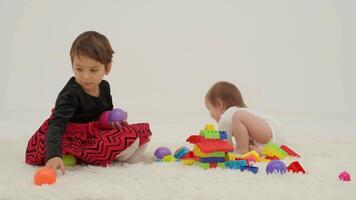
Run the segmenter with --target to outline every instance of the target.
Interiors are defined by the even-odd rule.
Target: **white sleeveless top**
[[[246,111],[252,114],[257,116],[265,121],[270,127],[272,131],[272,137],[271,142],[278,144],[282,143],[281,142],[280,138],[280,129],[279,122],[271,117],[266,115],[250,109],[251,108],[242,108],[235,106],[231,106],[233,107],[228,108],[222,115],[218,123],[219,130],[221,130],[226,131],[228,135],[228,139],[231,144],[233,144],[232,139],[232,133],[233,127],[232,122],[232,118],[235,112],[242,110]],[[256,146],[262,146],[265,144],[256,143],[258,142],[254,141]]]

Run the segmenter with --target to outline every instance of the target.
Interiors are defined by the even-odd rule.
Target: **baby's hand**
[[[55,172],[58,169],[60,169],[63,175],[65,172],[65,170],[63,160],[59,157],[54,157],[52,158],[47,161],[45,166],[54,170]]]

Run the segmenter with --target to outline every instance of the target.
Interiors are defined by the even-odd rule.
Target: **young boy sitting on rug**
[[[80,163],[94,165],[105,166],[116,160],[124,162],[138,161],[147,145],[150,140],[151,132],[148,123],[131,124],[130,126],[126,121],[122,126],[116,122],[112,123],[109,129],[101,128],[97,120],[104,111],[108,111],[113,109],[112,98],[110,92],[110,84],[105,80],[103,80],[104,75],[108,75],[112,66],[112,58],[114,53],[108,40],[104,35],[94,31],[88,31],[79,35],[73,42],[70,52],[72,67],[74,74],[69,80],[57,97],[55,105],[51,115],[41,126],[29,140],[26,152],[26,163],[33,165],[45,165],[53,169],[60,169],[64,175],[65,171],[62,156],[67,155],[73,155]]]

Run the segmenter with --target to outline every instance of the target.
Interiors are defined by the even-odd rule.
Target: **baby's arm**
[[[232,135],[233,135],[235,139],[236,149],[236,153],[241,154],[245,153],[249,151],[249,142],[250,138],[248,130],[246,126],[242,121],[243,116],[238,112],[236,112],[233,116],[232,120],[233,130]]]

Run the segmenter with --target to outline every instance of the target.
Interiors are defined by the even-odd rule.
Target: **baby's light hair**
[[[228,82],[222,81],[215,83],[209,90],[206,95],[207,100],[209,100],[212,105],[216,107],[219,98],[223,103],[224,108],[227,109],[232,106],[245,107],[247,107],[243,100],[242,96],[238,88],[233,84]]]

